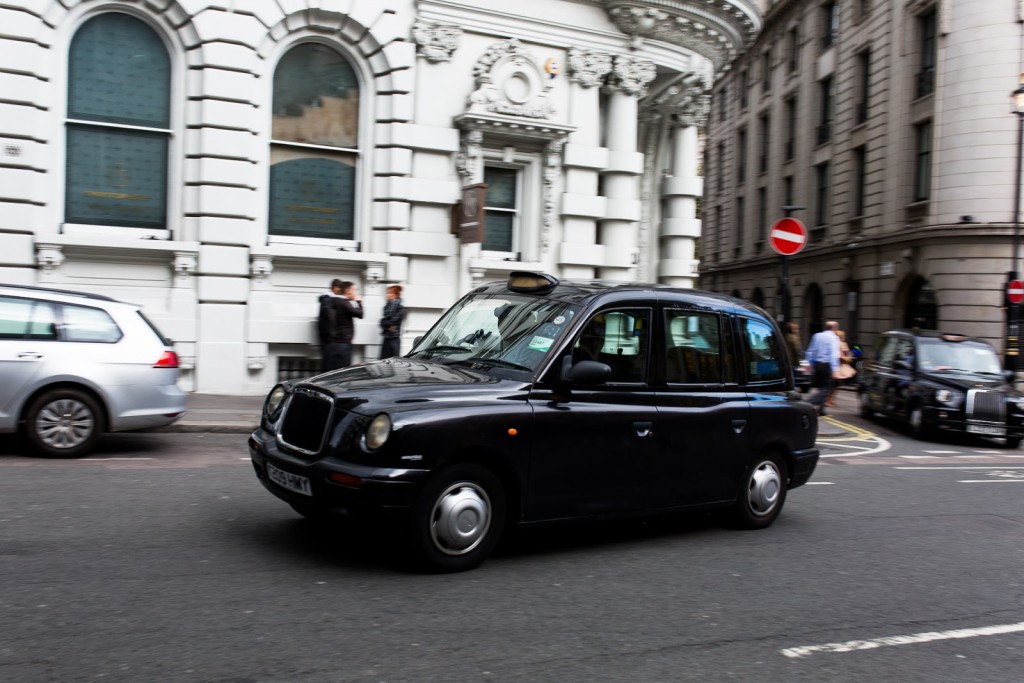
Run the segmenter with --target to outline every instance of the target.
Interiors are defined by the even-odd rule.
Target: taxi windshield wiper
[[[513,362],[498,358],[476,356],[458,361],[458,363],[474,363],[485,364],[532,372],[532,368]]]
[[[460,346],[450,345],[436,345],[424,349],[418,350],[414,353],[418,354],[441,352],[467,352],[472,350],[468,348]]]

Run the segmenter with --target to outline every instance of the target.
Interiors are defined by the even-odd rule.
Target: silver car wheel
[[[484,488],[473,482],[455,482],[445,489],[438,498],[433,507],[430,524],[430,532],[431,540],[437,549],[447,555],[456,556],[468,553],[478,546],[486,536],[490,527],[492,517],[490,500]]]
[[[47,446],[56,449],[71,449],[79,446],[90,438],[96,429],[96,419],[91,409],[81,401],[69,398],[60,398],[44,405],[39,411],[34,424],[34,429],[40,441]]]
[[[750,509],[753,514],[760,517],[766,516],[772,512],[779,500],[783,484],[782,476],[773,461],[762,461],[750,476],[747,492],[747,497]]]

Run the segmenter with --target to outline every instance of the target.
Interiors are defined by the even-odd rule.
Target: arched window
[[[168,51],[157,33],[141,20],[125,14],[112,12],[93,17],[79,28],[70,44],[68,74],[65,221],[71,223],[165,229],[167,225],[168,150],[170,138],[170,61]]]
[[[320,43],[302,43],[290,49],[279,62],[274,75],[270,169],[269,231],[270,235],[354,240],[356,182],[359,159],[358,149],[360,98],[359,83],[354,70],[338,52]]]

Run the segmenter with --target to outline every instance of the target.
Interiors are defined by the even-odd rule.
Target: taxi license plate
[[[1004,427],[987,425],[974,425],[968,424],[966,430],[968,433],[994,436],[1005,436],[1006,431]]]
[[[305,477],[286,472],[267,462],[266,467],[269,479],[280,486],[291,491],[308,496],[312,495],[310,480]]]

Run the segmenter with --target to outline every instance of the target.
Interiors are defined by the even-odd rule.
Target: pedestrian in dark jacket
[[[341,297],[343,280],[335,278],[330,283],[329,293],[323,294],[318,298],[319,306],[317,325],[318,340],[320,344],[321,356],[321,364],[320,371],[325,372],[329,369],[328,346],[330,342],[332,318],[331,307],[331,297]]]
[[[339,287],[340,293],[329,298],[327,315],[328,319],[328,342],[326,346],[326,370],[334,370],[350,366],[352,358],[352,342],[354,334],[354,318],[363,318],[363,310],[361,304],[361,300],[353,283],[348,281],[341,281]]]
[[[386,302],[380,322],[383,340],[382,342],[380,358],[385,359],[400,355],[401,333],[401,327],[405,313],[401,297],[402,287],[396,284],[386,287]]]

